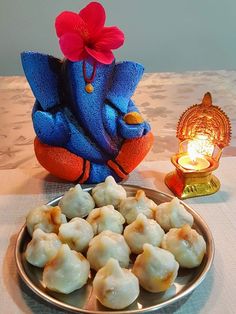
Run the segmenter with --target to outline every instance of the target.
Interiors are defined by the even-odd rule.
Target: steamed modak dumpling
[[[153,246],[149,244],[144,244],[143,249],[143,253],[137,256],[137,257],[132,270],[134,274],[138,277],[140,285],[146,290],[152,292],[160,292],[165,291],[172,285],[174,281],[177,276],[179,265],[176,261],[173,254],[163,249]]]
[[[46,263],[47,263],[56,255],[62,244],[58,237],[55,233],[46,233],[42,230],[38,228],[33,232],[32,239],[28,244],[25,253],[26,260],[31,264],[38,267],[44,267]]]
[[[192,229],[189,225],[186,225],[181,228],[177,229],[177,228],[170,229],[169,231],[163,238],[161,246],[165,249],[171,252],[175,257],[181,267],[189,268],[193,268],[199,266],[203,259],[204,255],[206,251],[206,243],[204,239],[196,230]]]
[[[125,223],[125,219],[124,218],[118,211],[114,209],[113,205],[108,205],[98,208],[96,208],[92,210],[87,218],[88,224],[89,222],[93,229],[93,231],[95,235],[102,232],[102,231],[109,230],[121,234],[123,231],[123,224]]]
[[[117,233],[107,230],[102,232],[96,236],[91,240],[89,244],[89,248],[87,252],[87,258],[90,264],[91,268],[97,271],[106,264],[110,257],[118,260],[121,266],[122,267],[127,268],[129,264],[129,260],[130,250],[123,236]]]
[[[53,207],[51,206],[43,205],[43,206],[32,209],[28,214],[26,218],[26,222],[28,233],[32,236],[33,231],[38,228],[42,229],[44,232],[51,233],[58,233],[58,230],[61,224],[67,222],[66,219],[65,215],[61,213],[61,209],[57,206]]]
[[[153,218],[154,214],[154,212],[157,206],[154,201],[146,197],[145,192],[142,190],[138,190],[135,196],[133,197],[128,197],[121,202],[118,209],[120,212],[125,218],[127,223],[129,224],[133,222],[135,220],[139,213],[141,213],[145,215],[145,216],[149,218]]]
[[[187,224],[191,226],[193,225],[193,220],[194,220],[191,214],[186,210],[177,197],[174,197],[170,202],[166,202],[161,204],[157,206],[155,213],[155,218],[156,220],[165,231],[167,231],[172,228],[179,228]]]
[[[82,218],[77,217],[72,219],[71,218],[70,222],[63,224],[60,226],[58,236],[62,242],[68,244],[71,249],[76,251],[81,252],[87,249],[90,241],[93,237],[94,235],[93,230],[91,226],[87,221]]]
[[[94,200],[90,194],[82,189],[79,183],[74,187],[69,189],[64,195],[61,199],[58,204],[62,210],[63,213],[70,219],[76,217],[82,217],[80,218],[87,216],[90,212],[95,206]]]
[[[100,303],[109,308],[114,309],[122,309],[130,305],[138,297],[139,293],[139,283],[137,277],[127,269],[121,268],[118,261],[112,258],[110,258],[106,264],[97,273],[95,277],[93,282],[93,286],[94,292],[96,296]]]
[[[120,185],[116,183],[116,182],[112,176],[108,176],[105,180],[105,182],[100,183],[95,186],[92,190],[92,195],[94,199],[97,206],[100,207],[108,205],[112,205],[116,208],[122,200],[126,198],[126,192],[124,188]]]
[[[73,292],[75,290],[80,288],[86,284],[89,274],[90,268],[89,263],[86,259],[81,253],[71,250],[67,244],[63,244],[59,250],[57,254],[45,267],[43,273],[43,284],[50,290],[66,294]]]
[[[142,252],[143,250],[143,244],[148,243],[153,245],[154,246],[159,246],[161,243],[162,239],[164,235],[164,231],[163,230],[156,221],[152,219],[148,219],[145,215],[141,214],[139,214],[136,219],[136,220],[126,227],[124,231],[124,237],[131,250],[132,253],[138,254]]]

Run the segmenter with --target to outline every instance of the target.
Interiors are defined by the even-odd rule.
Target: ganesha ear
[[[144,72],[144,68],[141,64],[129,61],[125,61],[117,64],[115,66],[111,87],[108,93],[107,98],[109,101],[123,113],[127,113],[129,101],[135,90]]]
[[[47,110],[60,103],[59,90],[60,92],[60,74],[62,63],[60,60],[51,56],[42,54],[37,52],[22,52],[21,55],[21,60],[25,75],[28,81],[33,93],[35,97],[39,102],[44,110]]]

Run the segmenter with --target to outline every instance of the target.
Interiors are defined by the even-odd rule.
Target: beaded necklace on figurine
[[[94,90],[94,85],[93,87],[92,83],[94,80],[96,74],[96,70],[97,64],[95,61],[93,65],[93,70],[90,78],[87,77],[86,72],[86,63],[84,59],[83,64],[83,76],[86,83],[85,87],[85,91],[88,93],[92,93]]]

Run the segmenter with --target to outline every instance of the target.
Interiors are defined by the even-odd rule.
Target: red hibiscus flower
[[[104,27],[106,16],[105,11],[102,5],[96,2],[91,2],[77,14],[77,13],[66,11],[62,12],[56,19],[55,24],[56,32],[59,39],[60,47],[65,57],[72,61],[79,61],[91,56],[99,62],[105,64],[110,64],[114,60],[114,56],[111,50],[119,48],[124,43],[124,34],[120,29],[114,26],[110,27]]]

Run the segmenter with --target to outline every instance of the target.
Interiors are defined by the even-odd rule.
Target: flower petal
[[[86,47],[85,48],[85,49],[89,55],[93,57],[96,60],[101,63],[106,64],[110,64],[114,60],[114,56],[112,52],[110,50],[104,51],[97,51],[93,49]]]
[[[60,47],[65,57],[69,59],[71,61],[79,61],[85,58],[86,54],[84,47],[84,43],[83,39],[79,34],[75,33],[68,33],[61,36],[59,41]]]
[[[57,36],[60,37],[66,33],[79,32],[81,33],[81,29],[83,29],[85,28],[85,24],[82,18],[76,13],[68,11],[65,11],[60,14],[57,17],[55,21],[55,25]]]
[[[124,34],[118,27],[114,26],[110,27],[104,27],[96,39],[95,49],[98,50],[105,50],[116,49],[123,45],[124,41]]]
[[[79,16],[81,17],[86,24],[90,36],[93,36],[101,31],[105,23],[106,15],[105,11],[103,7],[100,3],[95,2],[91,2],[84,8],[79,12]]]

